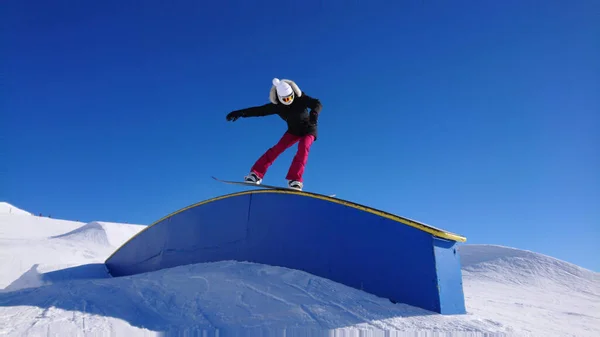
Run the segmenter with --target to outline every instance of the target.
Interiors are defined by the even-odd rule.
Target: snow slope
[[[40,217],[26,213],[0,213],[0,265],[2,269],[0,276],[0,288],[5,288],[24,273],[36,265],[40,272],[44,272],[89,263],[103,263],[110,254],[127,240],[145,227],[140,225],[117,224],[106,222],[92,222],[87,224],[80,222],[62,220]]]
[[[0,202],[0,214],[16,214],[27,215],[31,215],[31,213],[30,213],[5,202]]]
[[[500,246],[486,245],[465,245],[460,248],[467,311],[481,316],[492,317],[501,322],[509,322],[534,336],[600,336],[600,274],[554,258],[537,253]]]
[[[157,336],[167,332],[204,332],[208,336],[308,336],[446,336],[600,336],[600,297],[599,274],[540,254],[491,245],[463,245],[460,249],[463,265],[465,293],[468,315],[444,316],[402,304],[393,304],[387,300],[296,270],[250,263],[229,261],[191,265],[121,278],[110,278],[102,263],[119,246],[145,226],[100,222],[80,223],[5,212],[0,215],[0,283],[0,336],[83,336],[92,335]]]

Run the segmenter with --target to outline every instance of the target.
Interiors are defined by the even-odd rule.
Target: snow
[[[0,202],[0,214],[15,214],[26,215],[30,215],[32,214],[28,212],[14,206],[6,202]]]
[[[394,304],[389,301],[301,271],[244,262],[227,261],[184,266],[126,277],[110,278],[103,263],[111,253],[146,226],[97,221],[88,223],[37,217],[18,209],[2,202],[0,214],[0,330],[0,336],[94,336],[98,335],[157,336],[170,332],[203,336],[442,336],[600,336],[600,277],[598,273],[538,253],[492,245],[460,245],[467,314],[445,316],[403,304]]]
[[[459,248],[463,270],[465,298],[468,312],[476,313],[481,316],[492,317],[501,322],[509,322],[534,336],[600,336],[600,274],[542,254],[500,246],[486,245],[466,245]]]

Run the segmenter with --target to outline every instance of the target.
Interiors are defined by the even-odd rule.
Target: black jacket
[[[318,128],[317,125],[318,116],[322,109],[322,105],[319,100],[302,93],[301,97],[295,97],[293,103],[289,105],[268,103],[264,105],[247,108],[231,112],[228,116],[227,120],[238,117],[259,117],[277,114],[287,123],[287,132],[299,136],[303,136],[308,134],[312,134],[316,141]]]

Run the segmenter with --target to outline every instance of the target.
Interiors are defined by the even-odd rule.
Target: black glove
[[[242,111],[233,111],[226,115],[227,122],[228,121],[236,121],[236,120],[244,115]]]
[[[314,125],[316,125],[318,120],[318,113],[312,110],[310,112],[309,119],[310,123]]]

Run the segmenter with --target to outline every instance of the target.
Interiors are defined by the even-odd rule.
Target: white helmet
[[[287,82],[274,78],[272,82],[276,89],[278,101],[285,105],[291,105],[295,97],[295,93],[291,86]]]

